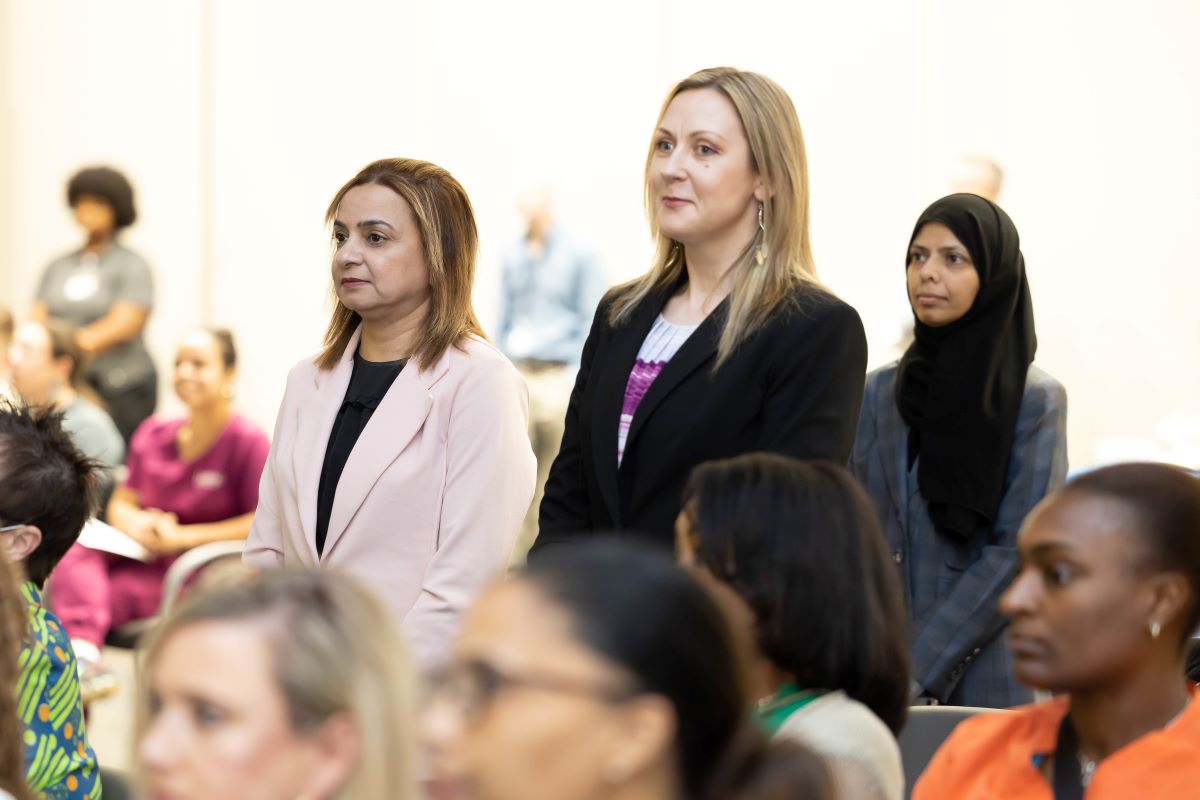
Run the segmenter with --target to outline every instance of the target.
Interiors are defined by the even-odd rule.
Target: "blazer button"
[[[903,551],[898,550],[893,553],[893,559],[896,564],[902,564],[904,560],[904,556]]]

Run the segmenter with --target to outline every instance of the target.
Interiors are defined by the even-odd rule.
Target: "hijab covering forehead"
[[[910,462],[919,456],[918,484],[937,530],[969,539],[985,532],[994,523],[1002,496],[1028,369],[1037,350],[1032,304],[1017,231],[1009,216],[994,203],[972,194],[954,194],[936,201],[923,212],[916,225],[909,246],[928,222],[943,223],[967,249],[979,277],[979,290],[971,307],[961,319],[937,328],[915,321],[915,339],[900,361],[896,386],[897,407],[910,430],[909,446]]]

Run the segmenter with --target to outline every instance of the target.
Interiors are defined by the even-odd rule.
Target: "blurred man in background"
[[[530,435],[538,467],[538,484],[515,551],[515,560],[522,561],[537,531],[537,512],[550,465],[559,448],[571,387],[591,320],[606,283],[592,253],[576,241],[553,220],[551,190],[545,184],[521,190],[517,204],[525,225],[525,233],[506,250],[502,262],[501,306],[496,340],[499,346],[518,367],[528,383],[530,399]]]

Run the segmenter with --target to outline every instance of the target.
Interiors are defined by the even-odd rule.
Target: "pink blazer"
[[[362,432],[346,464],[335,494],[323,555],[317,557],[315,537],[318,486],[328,439],[348,386],[359,336],[356,332],[337,367],[324,373],[308,358],[291,370],[260,489],[258,508],[243,559],[259,567],[329,567],[355,575],[378,593],[402,622],[418,664],[434,667],[449,650],[460,616],[484,586],[504,571],[534,491],[536,468],[527,430],[528,392],[514,366],[491,344],[472,337],[461,350],[452,346],[430,369],[418,369],[414,361],[401,372]]]

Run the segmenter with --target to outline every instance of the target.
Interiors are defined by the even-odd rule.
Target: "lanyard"
[[[1078,754],[1078,738],[1068,713],[1060,724],[1054,758],[1053,785],[1055,800],[1082,800],[1084,792]]]

